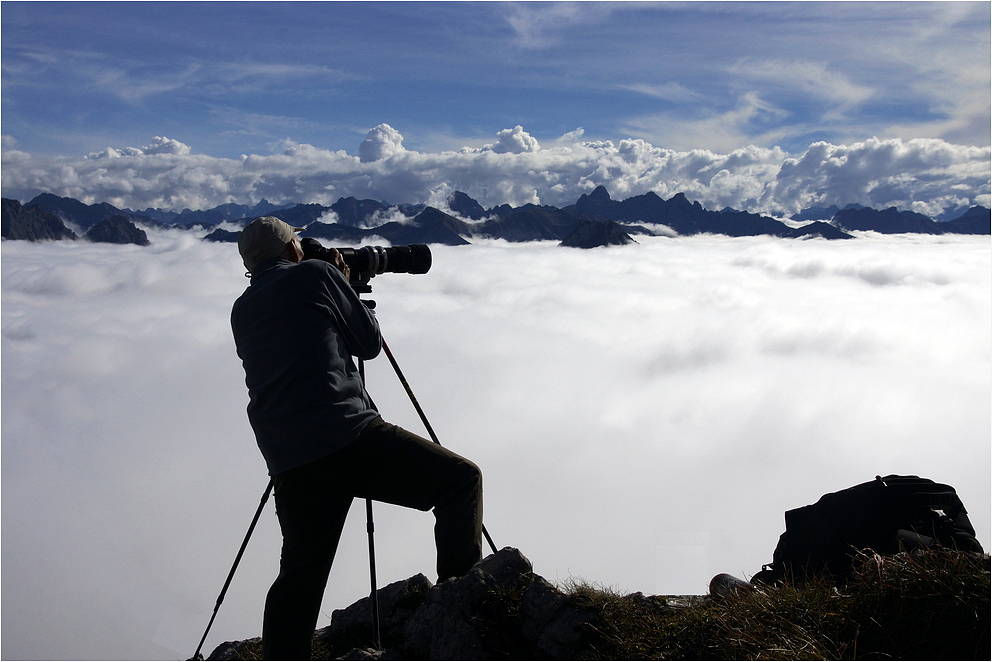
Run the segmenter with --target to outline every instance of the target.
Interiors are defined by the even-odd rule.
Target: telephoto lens
[[[400,273],[423,274],[428,272],[432,265],[432,256],[429,246],[422,243],[393,247],[367,246],[359,248],[336,248],[350,269],[350,281],[353,286],[367,284],[372,277],[384,273]],[[329,262],[333,261],[331,250],[322,246],[318,241],[312,238],[304,238],[301,242],[304,253],[304,259],[320,259]]]
[[[424,244],[414,244],[410,245],[391,247],[367,246],[356,249],[348,248],[337,248],[353,273],[356,271],[376,275],[384,273],[401,273],[422,274],[427,273],[432,265],[432,257],[429,247]]]

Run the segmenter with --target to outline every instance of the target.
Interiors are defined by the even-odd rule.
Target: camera
[[[422,274],[427,273],[432,265],[432,257],[430,249],[426,244],[412,244],[403,246],[388,247],[374,246],[366,246],[359,248],[336,248],[350,270],[350,283],[356,291],[368,292],[372,289],[368,284],[372,277],[384,273],[399,273]],[[329,262],[333,261],[331,249],[324,247],[314,238],[304,238],[301,242],[305,259],[319,259]]]

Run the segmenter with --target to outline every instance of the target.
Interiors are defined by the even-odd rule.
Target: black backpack
[[[818,576],[825,576],[841,584],[852,571],[852,560],[859,551],[869,549],[881,555],[937,546],[982,553],[965,508],[953,487],[916,476],[890,475],[837,492],[824,495],[814,504],[785,512],[786,527],[773,554],[773,561],[751,579],[770,584],[786,579],[801,583]]]

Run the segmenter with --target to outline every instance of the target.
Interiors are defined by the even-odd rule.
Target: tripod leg
[[[273,488],[273,482],[270,480],[266,489],[262,496],[257,510],[255,514],[223,587],[218,597],[211,617],[204,633],[191,660],[197,660],[202,659],[200,652],[204,642],[211,628],[233,578],[264,507]]]
[[[382,346],[385,353],[398,378],[406,391],[431,438],[434,443],[441,445],[439,440],[400,368],[388,346],[383,339]],[[493,553],[497,552],[496,546],[483,523],[482,531]]]
[[[370,601],[372,613],[373,643],[376,648],[380,648],[380,629],[377,593],[377,586],[374,539],[374,525],[372,505],[371,499],[366,499],[367,529],[369,547],[370,569],[370,580],[371,586]],[[360,377],[364,385],[365,382],[364,361],[359,359],[358,364]]]
[[[366,499],[367,528],[369,547],[371,591],[370,598],[372,613],[373,639],[374,646],[379,650],[381,641],[380,632],[379,614],[377,596],[377,586],[374,541],[374,525],[371,499]]]

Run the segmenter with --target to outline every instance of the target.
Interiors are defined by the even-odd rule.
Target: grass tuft
[[[596,626],[604,640],[593,657],[600,659],[743,659],[749,660],[820,659],[843,660],[868,659],[990,659],[989,556],[950,551],[933,551],[920,554],[904,553],[884,558],[870,553],[857,556],[854,575],[841,588],[821,580],[798,586],[763,587],[681,609],[654,609],[642,600],[604,595],[601,620]]]

